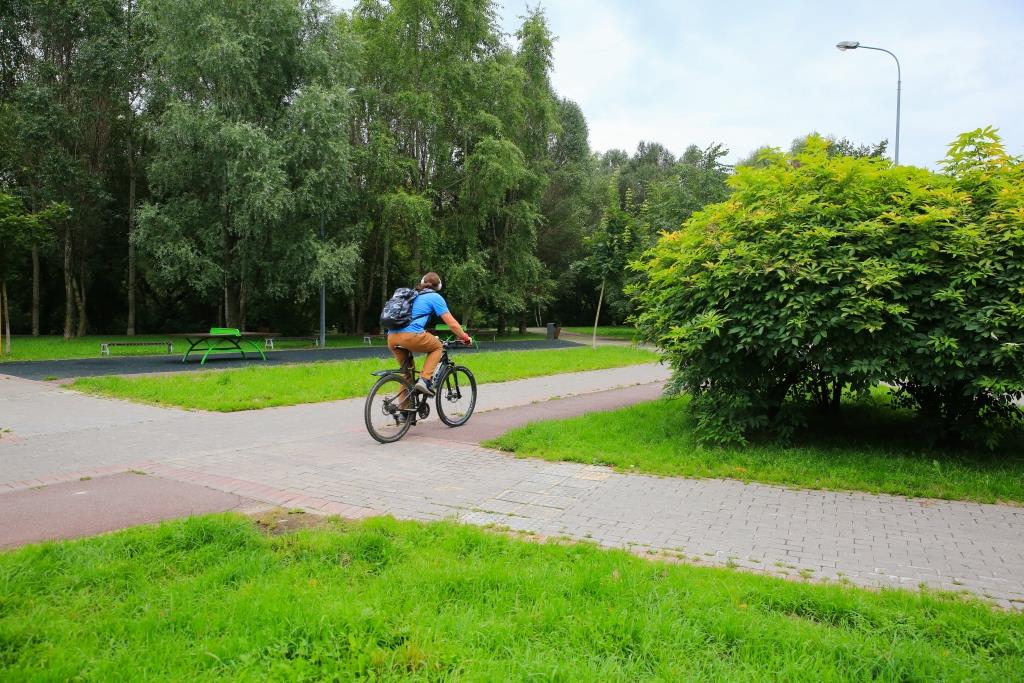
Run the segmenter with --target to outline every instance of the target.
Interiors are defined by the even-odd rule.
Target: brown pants
[[[420,376],[425,379],[430,379],[443,354],[441,341],[434,335],[427,332],[417,333],[404,333],[389,333],[387,337],[388,347],[400,364],[404,363],[408,355],[404,348],[408,350],[427,354]],[[400,344],[404,349],[394,348]]]

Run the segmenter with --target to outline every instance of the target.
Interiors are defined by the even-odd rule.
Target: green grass
[[[75,380],[71,388],[91,393],[152,403],[226,412],[342,399],[365,395],[374,382],[371,371],[396,367],[394,359],[369,359],[269,367],[251,366],[237,370],[188,372],[161,376],[127,377],[94,377]],[[511,351],[464,354],[453,352],[452,357],[470,368],[480,383],[492,382],[653,362],[659,357],[647,351],[617,347],[603,347],[598,349],[574,348],[561,350]]]
[[[172,341],[177,355],[182,355],[187,348],[184,339],[171,337],[166,335],[139,335],[132,337],[121,335],[90,335],[69,340],[65,342],[61,336],[12,336],[12,354],[0,353],[0,362],[8,362],[32,360],[48,360],[101,357],[99,345],[103,342],[126,341]],[[111,356],[167,355],[163,347],[115,347],[111,349]],[[363,345],[362,336],[339,336],[327,337],[327,347],[349,347]],[[280,342],[276,348],[313,348],[313,344],[309,342]],[[262,349],[263,340],[256,340]]]
[[[609,412],[561,420],[535,423],[511,431],[485,444],[525,456],[608,465],[624,471],[693,477],[729,478],[809,488],[862,491],[910,496],[990,502],[1024,503],[1024,450],[1018,442],[997,453],[979,452],[952,453],[924,448],[910,416],[881,405],[850,405],[839,418],[824,419],[800,440],[788,446],[759,442],[736,448],[702,447],[694,436],[694,422],[684,407],[684,399],[664,399]]]
[[[0,363],[6,362],[100,357],[100,346],[101,342],[122,341],[174,341],[176,354],[183,340],[172,340],[168,336],[156,335],[138,335],[134,337],[128,337],[124,335],[93,335],[76,338],[65,342],[61,336],[42,336],[36,337],[14,335],[12,339],[12,354],[0,353]],[[151,346],[147,347],[116,347],[112,349],[112,356],[166,355],[166,348]],[[181,347],[181,353],[188,347]]]
[[[1024,618],[957,595],[890,590],[878,592],[835,585],[818,585],[729,570],[667,564],[582,544],[531,543],[453,523],[420,524],[383,518],[267,537],[245,518],[224,515],[191,519],[73,542],[35,546],[0,555],[0,680],[61,680],[323,680],[626,681],[649,680],[884,681],[1019,680],[1024,649]]]
[[[636,332],[635,328],[623,326],[598,326],[597,331],[598,337],[626,340],[631,341],[635,338]],[[561,331],[575,334],[588,335],[592,335],[594,331],[594,327],[574,327],[563,327]]]

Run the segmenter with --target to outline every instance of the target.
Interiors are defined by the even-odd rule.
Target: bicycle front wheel
[[[414,390],[400,374],[390,374],[380,378],[373,387],[367,397],[364,410],[364,419],[367,430],[374,439],[382,443],[389,443],[401,439],[409,429],[415,409]]]
[[[436,406],[439,417],[443,423],[451,427],[457,427],[468,421],[472,414],[475,407],[477,388],[475,378],[469,369],[463,366],[454,366],[445,373],[436,387]]]

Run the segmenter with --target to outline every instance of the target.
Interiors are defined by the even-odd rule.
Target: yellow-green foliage
[[[694,406],[703,438],[720,441],[740,439],[752,430],[768,426],[787,430],[795,424],[794,402],[805,401],[836,409],[844,388],[863,390],[883,380],[900,386],[904,400],[958,436],[991,435],[994,419],[1019,417],[1013,402],[1023,394],[1024,365],[1018,344],[1024,338],[1022,249],[1024,241],[1024,164],[1006,155],[993,129],[965,133],[951,148],[944,175],[910,167],[894,167],[885,159],[828,156],[826,141],[813,136],[797,155],[770,154],[763,168],[740,168],[732,180],[732,198],[696,214],[679,233],[665,235],[637,266],[647,276],[635,290],[641,310],[637,323],[643,337],[664,347],[676,370],[678,383],[695,394]]]

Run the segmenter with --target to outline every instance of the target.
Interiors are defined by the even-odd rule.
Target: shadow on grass
[[[627,472],[703,478],[726,478],[815,489],[849,490],[919,497],[1024,504],[1024,460],[1021,434],[1009,439],[997,450],[940,448],[929,446],[914,415],[877,401],[850,403],[836,415],[808,414],[807,427],[785,444],[761,436],[742,446],[705,446],[696,437],[695,420],[687,410],[687,397],[663,399],[618,410],[563,420],[535,423],[509,432],[486,444],[524,456],[605,465]]]
[[[933,467],[944,462],[973,463],[978,466],[1000,466],[1009,461],[1024,463],[1024,433],[1019,432],[1010,433],[994,450],[979,444],[964,444],[954,445],[940,442],[929,430],[929,426],[912,411],[892,406],[885,397],[874,397],[868,401],[846,403],[838,413],[830,414],[813,411],[807,413],[807,425],[793,438],[793,446],[842,451],[853,449],[911,458],[926,459]],[[763,439],[765,446],[773,443],[768,439]]]

